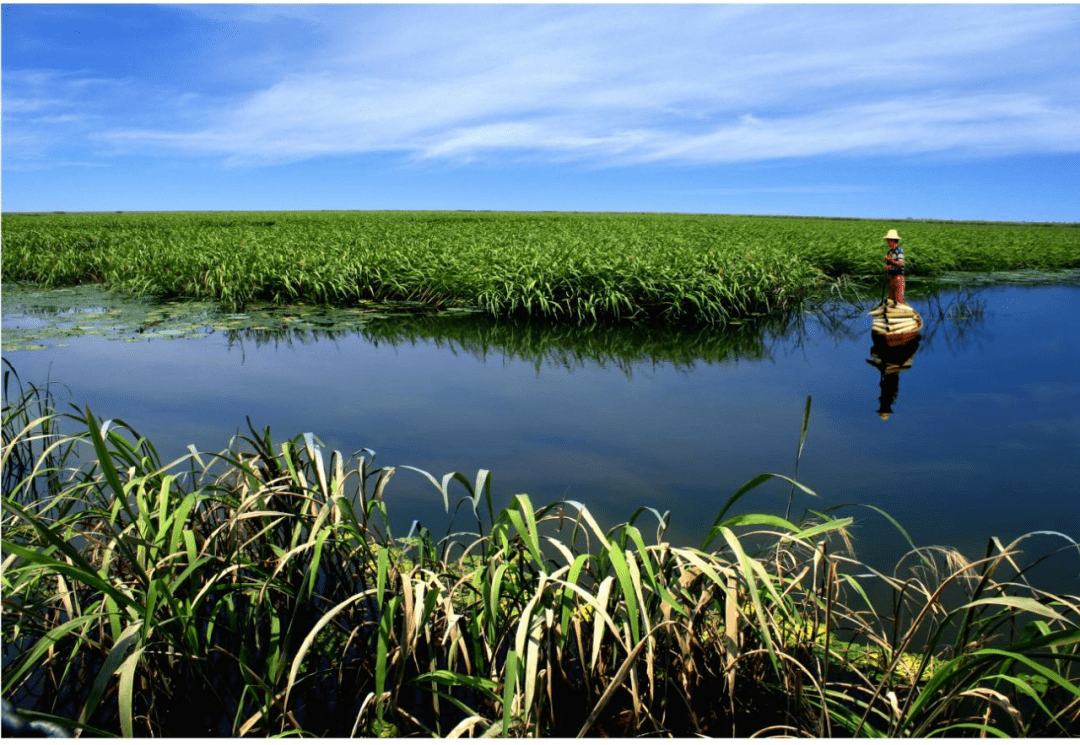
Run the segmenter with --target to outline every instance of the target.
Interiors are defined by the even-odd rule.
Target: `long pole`
[[[881,303],[882,311],[882,317],[885,323],[886,331],[889,331],[889,320],[887,316],[887,301],[889,282],[888,268],[886,266],[886,272],[884,277]]]

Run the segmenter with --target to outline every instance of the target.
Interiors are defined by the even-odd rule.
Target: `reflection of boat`
[[[919,341],[915,340],[904,344],[889,344],[882,335],[874,338],[874,343],[870,350],[870,358],[867,362],[876,367],[884,374],[894,373],[910,368],[915,354],[919,346]]]
[[[918,338],[923,326],[923,320],[919,313],[912,307],[906,304],[898,304],[892,301],[886,301],[868,313],[874,318],[871,332],[876,344],[881,341],[892,347],[905,345],[914,341]]]

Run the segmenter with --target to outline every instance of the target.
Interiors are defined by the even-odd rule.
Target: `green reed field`
[[[1041,590],[1029,580],[1030,568],[1055,557],[1029,551],[1029,543],[1050,540],[1075,563],[1080,544],[1056,532],[989,541],[983,556],[965,557],[945,548],[915,548],[890,570],[863,565],[851,551],[852,518],[839,506],[793,518],[739,512],[741,497],[771,479],[811,491],[782,475],[762,474],[727,496],[701,546],[680,547],[664,540],[667,515],[639,508],[618,525],[601,526],[583,504],[567,501],[538,506],[521,493],[496,512],[491,473],[428,475],[433,493],[455,517],[454,533],[395,535],[389,530],[397,468],[374,466],[374,452],[326,453],[312,433],[281,442],[254,428],[218,455],[192,451],[169,461],[121,420],[102,422],[87,408],[58,415],[50,391],[20,384],[9,367],[3,377],[3,694],[29,719],[52,721],[82,735],[163,736],[634,736],[1063,736],[1080,734],[1080,597]],[[811,416],[808,400],[798,445],[801,454]]]
[[[1080,225],[895,221],[659,214],[395,212],[262,212],[258,213],[149,213],[3,214],[3,279],[55,286],[94,283],[143,296],[213,300],[232,312],[253,303],[308,303],[352,307],[370,302],[405,301],[434,308],[471,307],[501,317],[516,316],[579,323],[602,320],[722,326],[732,319],[790,309],[806,298],[841,291],[852,283],[873,284],[881,280],[884,231],[896,227],[903,237],[912,276],[931,276],[947,271],[1080,268]]]

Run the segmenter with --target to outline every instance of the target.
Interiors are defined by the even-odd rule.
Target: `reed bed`
[[[902,226],[912,274],[930,275],[949,270],[1002,270],[1080,267],[1080,229],[1075,225],[1026,225],[766,218],[695,215],[512,213],[319,213],[255,213],[3,214],[4,279],[54,286],[94,283],[141,296],[213,300],[231,312],[255,302],[322,304],[347,307],[369,302],[407,301],[434,308],[471,307],[498,317],[525,317],[576,324],[603,321],[724,326],[734,319],[792,309],[805,297],[828,294],[849,279],[879,277],[882,260],[881,236],[887,227]]]
[[[772,514],[737,514],[741,497],[766,481],[779,480],[812,494],[809,488],[777,473],[756,476],[725,501],[700,547],[678,547],[663,540],[667,516],[640,508],[618,525],[603,528],[583,504],[564,501],[537,507],[522,493],[498,509],[491,473],[426,475],[458,526],[439,538],[420,527],[403,537],[389,530],[395,467],[375,467],[373,452],[326,453],[312,433],[281,442],[254,428],[215,456],[194,450],[170,463],[122,420],[102,421],[87,408],[57,414],[42,390],[34,388],[8,396],[3,411],[3,694],[29,718],[49,720],[84,735],[161,736],[385,735],[466,736],[679,735],[752,736],[1077,735],[1080,722],[1080,598],[1040,590],[1028,584],[1020,553],[1029,538],[989,542],[985,556],[970,560],[946,549],[915,549],[890,574],[859,564],[847,545],[852,518],[816,512],[794,522]],[[883,589],[892,597],[886,608],[874,608],[870,598]],[[1063,551],[1078,551],[1075,541],[1058,535]]]

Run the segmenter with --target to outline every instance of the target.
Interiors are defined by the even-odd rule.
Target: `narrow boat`
[[[886,301],[868,313],[873,319],[871,333],[875,341],[882,341],[889,346],[899,346],[910,343],[918,338],[923,326],[923,320],[917,311],[909,305]]]

